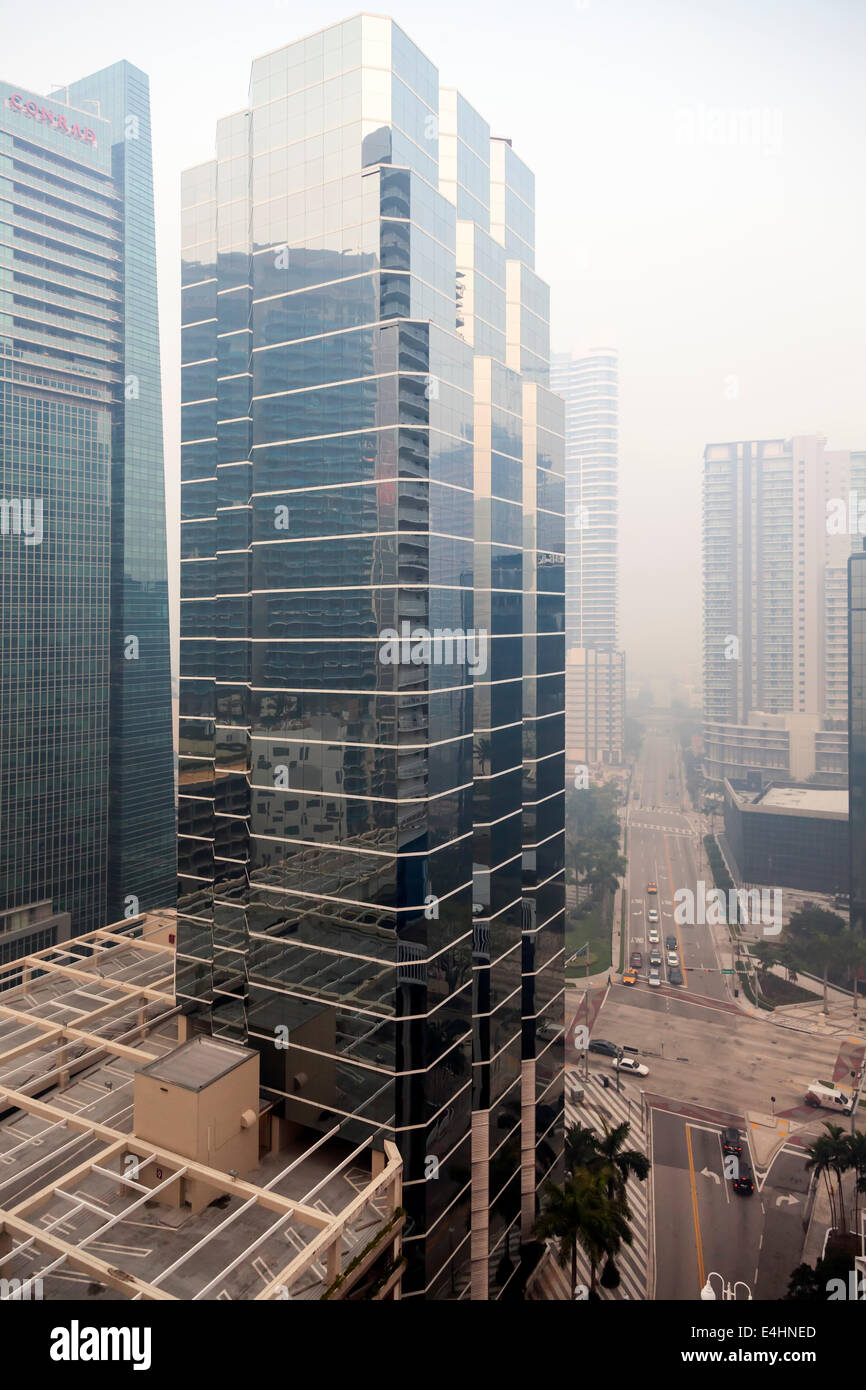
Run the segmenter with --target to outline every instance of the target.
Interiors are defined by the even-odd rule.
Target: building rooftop
[[[199,1091],[256,1055],[250,1050],[209,1037],[200,1036],[192,1039],[178,1047],[166,1057],[157,1059],[141,1069],[142,1073],[152,1077],[190,1090]]]
[[[186,1020],[174,996],[174,924],[170,914],[152,914],[119,923],[0,966],[0,1274],[5,1281],[0,1297],[93,1301],[103,1300],[388,1298],[399,1290],[402,1163],[396,1147],[383,1133],[377,1141],[349,1142],[338,1118],[326,1132],[282,1124],[265,1104],[258,1164],[245,1180],[169,1150],[165,1144],[134,1134],[133,1081],[139,1070],[197,1089],[254,1054],[210,1037],[185,1040]],[[164,1202],[158,1193],[186,1180],[213,1189],[213,1200],[201,1211]],[[137,1179],[155,1170],[156,1188]]]
[[[802,785],[782,785],[772,784],[762,791],[752,791],[728,779],[725,784],[739,806],[748,811],[757,811],[848,819],[848,788],[831,788]]]
[[[848,816],[848,789],[813,788],[801,786],[770,786],[759,803],[763,809],[778,809],[788,811],[799,811],[811,814],[818,813]]]

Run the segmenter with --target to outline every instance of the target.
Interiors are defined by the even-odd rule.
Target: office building
[[[180,693],[178,986],[197,1027],[260,1052],[263,1094],[288,1123],[362,1143],[393,1137],[403,1158],[404,1297],[497,1299],[520,1275],[520,1247],[532,1236],[539,1187],[560,1169],[563,1059],[563,403],[548,390],[548,289],[534,271],[534,179],[529,169],[391,20],[361,15],[254,61],[248,107],[218,122],[215,158],[184,174],[181,672]]]
[[[850,915],[851,927],[866,934],[866,550],[858,549],[849,557],[848,568],[849,758],[849,833]]]
[[[755,791],[741,783],[725,780],[724,818],[726,851],[737,884],[775,886],[826,894],[848,894],[848,791],[799,785],[772,784]]]
[[[813,781],[825,786],[844,787],[847,782],[848,760],[848,737],[844,730],[824,728],[824,719],[817,715],[788,713],[773,714],[751,711],[745,726],[706,718],[703,727],[703,763],[705,776],[712,781],[745,779],[756,785],[766,786],[778,780]]]
[[[143,73],[123,61],[46,97],[0,82],[0,825],[0,920],[15,924],[14,952],[32,951],[47,931],[62,940],[67,915],[74,934],[174,900],[174,809],[159,348],[157,326],[148,83]],[[20,930],[32,918],[33,934]]]
[[[578,762],[618,764],[624,760],[624,704],[625,654],[616,650],[618,617],[618,360],[614,349],[599,349],[583,355],[554,354],[551,372],[552,388],[566,400],[566,641],[567,661],[566,748],[584,751]]]
[[[818,732],[844,731],[847,718],[845,566],[856,537],[858,484],[866,503],[866,489],[862,488],[864,454],[828,449],[822,436],[801,437],[707,445],[704,456],[703,512],[704,614],[704,713],[707,724],[747,727],[767,716],[792,716],[812,723]],[[722,775],[738,775],[733,762],[721,767]]]
[[[619,764],[622,760],[622,744],[625,714],[625,655],[622,651],[575,647],[566,653],[566,762],[569,769],[582,765]]]

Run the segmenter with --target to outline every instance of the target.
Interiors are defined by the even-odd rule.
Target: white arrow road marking
[[[720,1183],[720,1178],[715,1172],[705,1167],[701,1172],[702,1177],[703,1176],[711,1177],[717,1185]]]
[[[787,1205],[794,1204],[798,1204],[799,1198],[791,1194],[782,1194],[777,1197],[775,1206],[780,1207],[783,1203]]]

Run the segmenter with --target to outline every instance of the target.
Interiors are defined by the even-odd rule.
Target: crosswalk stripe
[[[618,1289],[610,1290],[597,1286],[601,1299],[646,1301],[648,1282],[648,1198],[647,1185],[630,1179],[627,1185],[627,1197],[631,1214],[632,1245],[623,1247],[616,1261],[620,1276]],[[628,1121],[637,1147],[642,1147],[644,1137],[642,1107],[640,1103],[629,1106],[628,1097],[609,1088],[604,1088],[599,1077],[592,1073],[588,1081],[581,1078],[584,1089],[584,1099],[578,1105],[566,1098],[565,1115],[567,1126],[582,1122],[602,1134],[606,1122],[609,1127]],[[547,1286],[551,1296],[568,1299],[570,1295],[569,1273],[561,1269],[554,1253]],[[589,1263],[583,1251],[579,1248],[577,1263],[579,1283],[589,1284]]]

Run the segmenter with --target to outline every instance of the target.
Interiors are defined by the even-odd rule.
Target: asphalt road
[[[776,1156],[763,1182],[758,1174],[754,1193],[745,1196],[734,1191],[721,1146],[721,1124],[706,1121],[653,1107],[652,1116],[655,1282],[655,1299],[696,1299],[711,1270],[733,1284],[740,1280],[757,1300],[776,1300],[786,1292],[791,1272],[801,1260],[809,1183],[803,1155],[784,1149]],[[748,1150],[748,1134],[743,1132],[744,1158]],[[746,1298],[746,1290],[740,1286],[736,1296]]]
[[[720,1136],[723,1125],[736,1124],[748,1146],[751,1136],[762,1134],[771,1110],[791,1117],[782,1123],[790,1135],[810,1116],[803,1108],[804,1091],[813,1076],[835,1076],[854,1042],[771,1023],[768,1015],[745,1012],[733,998],[733,978],[720,972],[731,960],[718,960],[708,926],[673,921],[676,890],[713,882],[703,857],[697,817],[685,810],[680,757],[671,731],[662,724],[646,730],[628,808],[625,963],[636,949],[643,955],[642,978],[634,988],[622,985],[616,975],[610,989],[593,991],[590,1008],[591,1033],[626,1047],[649,1067],[649,1077],[622,1082],[624,1091],[650,1111],[652,1236],[655,1299],[696,1299],[709,1271],[746,1283],[756,1299],[779,1299],[786,1291],[790,1274],[802,1258],[809,1188],[803,1155],[794,1148],[781,1146],[768,1169],[755,1169],[756,1189],[750,1197],[738,1195],[725,1175]],[[654,905],[660,913],[661,950],[667,934],[676,935],[684,984],[671,986],[665,968],[662,988],[647,986],[647,910]],[[818,1111],[803,1137],[812,1138],[828,1115]],[[583,998],[582,990],[568,990],[569,1019]],[[590,1069],[606,1068],[606,1058],[590,1055]],[[658,885],[658,894],[646,894],[650,880]]]
[[[676,892],[686,888],[697,896],[699,880],[711,886],[711,879],[706,869],[700,837],[685,810],[681,760],[671,731],[649,728],[645,734],[641,753],[632,780],[632,791],[627,813],[626,942],[623,962],[627,965],[634,950],[642,953],[642,979],[635,990],[647,990],[646,977],[650,949],[648,911],[654,907],[659,913],[660,950],[666,961],[665,937],[675,935],[683,985],[674,987],[720,1000],[729,998],[728,985],[720,969],[731,967],[731,960],[718,961],[707,925],[675,922]],[[647,894],[647,884],[655,882],[659,893]],[[668,980],[669,966],[662,967],[663,979]]]

